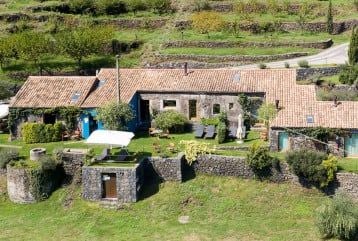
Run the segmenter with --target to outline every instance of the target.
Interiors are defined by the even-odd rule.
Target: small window
[[[229,110],[233,109],[234,107],[234,103],[229,103]]]
[[[214,104],[213,107],[213,114],[219,114],[220,112],[220,104]]]
[[[306,115],[306,120],[308,124],[313,124],[314,122],[314,117],[311,115],[307,116]]]
[[[77,103],[79,99],[81,94],[77,92],[76,92],[72,95],[71,100],[71,102],[76,103]]]
[[[163,107],[166,108],[171,108],[176,107],[176,100],[163,100]]]

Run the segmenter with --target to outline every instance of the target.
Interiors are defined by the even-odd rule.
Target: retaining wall
[[[306,80],[312,78],[312,77],[317,75],[322,76],[332,76],[337,74],[341,71],[340,67],[322,67],[320,68],[301,68],[297,69],[297,79],[298,81],[302,80]]]
[[[170,158],[152,157],[148,158],[149,163],[150,163],[155,171],[163,181],[177,181],[181,182],[182,180],[182,172],[181,168],[182,162],[184,158],[183,154],[180,154],[176,157]]]
[[[64,149],[62,153],[60,154],[62,159],[63,164],[64,174],[65,174],[63,182],[66,184],[72,183],[73,182],[77,184],[81,183],[82,177],[81,178],[82,172],[82,167],[84,164],[86,157],[86,151],[84,150],[68,149]]]
[[[350,173],[337,173],[337,177],[336,175],[337,181],[337,187],[336,191],[345,193],[354,199],[358,201],[358,174]]]
[[[260,61],[265,62],[294,58],[306,56],[309,54],[306,52],[298,52],[296,53],[292,53],[273,55],[259,55],[255,56],[245,55],[228,55],[224,56],[208,55],[202,55],[180,54],[158,54],[154,55],[153,64],[158,63],[172,61],[185,60],[203,62],[220,62],[218,63],[227,62],[238,62],[237,65],[244,64],[248,64],[258,62]]]
[[[189,47],[212,48],[223,48],[246,47],[261,47],[265,48],[276,47],[295,47],[310,48],[325,49],[331,47],[333,43],[332,39],[328,39],[330,40],[315,42],[281,42],[277,41],[273,42],[272,41],[260,42],[249,42],[227,41],[188,41],[184,40],[174,41],[169,41],[161,45],[166,48],[176,48]]]

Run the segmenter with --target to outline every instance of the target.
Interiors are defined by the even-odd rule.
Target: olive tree
[[[258,118],[263,121],[264,124],[267,130],[267,134],[269,131],[270,122],[275,118],[277,114],[277,110],[274,104],[269,103],[265,103],[261,105],[261,106],[258,110]],[[267,141],[267,136],[265,138]]]
[[[83,59],[91,55],[98,53],[109,43],[113,36],[114,32],[112,28],[108,27],[94,26],[96,27],[84,27],[78,28],[74,30],[68,31],[64,31],[60,33],[56,36],[57,43],[62,53],[66,54],[73,59],[77,61],[78,67],[80,68]]]
[[[97,110],[97,120],[101,121],[106,129],[119,131],[120,130],[127,130],[128,123],[134,119],[134,114],[131,107],[127,104],[122,102],[120,103],[112,102],[102,107]]]

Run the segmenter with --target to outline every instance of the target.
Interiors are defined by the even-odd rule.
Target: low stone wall
[[[306,23],[301,26],[296,22],[283,22],[275,25],[275,29],[277,30],[289,32],[292,31],[298,31],[302,29],[306,31],[315,32],[327,32],[327,26],[326,22],[310,22]],[[347,20],[334,23],[333,28],[333,34],[339,34],[346,31],[351,30],[353,27],[358,25],[358,20],[354,19],[350,19],[352,20]],[[240,30],[253,32],[257,31],[260,27],[260,23],[240,23],[239,26]],[[192,20],[179,20],[174,23],[174,26],[179,29],[183,29],[190,28],[192,24]],[[233,23],[227,23],[228,26]]]
[[[31,174],[32,170],[23,168],[15,168],[8,165],[7,168],[7,190],[9,197],[11,201],[16,203],[25,204],[34,203],[42,199],[47,197],[54,189],[57,182],[57,177],[53,171],[43,172],[37,180],[34,179]],[[38,182],[35,186],[34,182]]]
[[[86,166],[82,167],[83,198],[88,200],[95,201],[99,201],[103,200],[102,174],[107,174],[111,173],[116,174],[117,203],[127,203],[136,202],[139,197],[139,193],[143,184],[143,172],[144,172],[142,163],[134,167],[108,167]]]
[[[203,62],[220,62],[218,63],[227,62],[240,62],[236,64],[248,64],[258,62],[260,61],[265,62],[273,61],[277,60],[281,60],[300,57],[309,55],[305,52],[297,53],[292,53],[273,55],[259,55],[255,56],[245,55],[228,55],[224,56],[208,55],[202,55],[180,54],[156,54],[154,57],[153,63],[157,63],[180,60],[183,61],[185,60]]]
[[[247,179],[255,178],[255,174],[252,170],[247,164],[245,158],[241,157],[224,156],[214,155],[205,155],[197,157],[199,158],[194,162],[193,167],[196,172],[213,175],[224,176],[230,176],[239,177]],[[276,182],[280,182],[289,181],[298,182],[298,178],[289,171],[289,166],[285,163],[281,163],[276,167],[271,168],[271,176],[268,176],[269,180]]]
[[[318,75],[321,76],[332,76],[337,74],[341,71],[340,67],[323,67],[321,68],[303,68],[297,69],[297,79],[298,81],[302,80],[306,80]]]
[[[336,180],[337,178],[337,189],[336,191],[345,193],[346,194],[354,199],[358,201],[358,174],[350,173],[337,173]]]
[[[167,42],[162,45],[165,48],[178,48],[189,47],[212,48],[224,48],[247,47],[260,47],[264,48],[277,47],[297,47],[308,48],[325,49],[331,47],[333,43],[332,39],[328,39],[330,40],[315,42],[281,42],[277,41],[273,42],[274,41],[258,42],[249,42],[227,41],[185,41],[187,40],[171,41]]]
[[[110,24],[116,26],[120,28],[130,29],[141,28],[155,29],[163,27],[167,24],[168,20],[167,18],[155,19],[122,19],[118,18],[120,19],[114,19],[100,20],[99,23],[104,24]]]
[[[182,172],[181,167],[183,158],[184,158],[183,154],[180,154],[176,157],[170,158],[152,157],[148,158],[149,163],[152,164],[153,168],[155,171],[163,181],[177,181],[181,182],[182,180]]]
[[[63,167],[65,176],[63,182],[66,184],[72,183],[73,180],[77,184],[81,182],[82,178],[81,179],[82,167],[83,166],[86,158],[86,150],[67,149],[63,149],[65,150],[61,153],[61,157],[63,162]],[[76,180],[73,179],[76,178]]]

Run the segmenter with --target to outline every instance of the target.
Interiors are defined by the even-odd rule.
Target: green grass
[[[338,163],[339,169],[349,172],[353,172],[358,174],[358,158],[342,158],[344,159],[340,159]]]
[[[288,240],[292,241],[309,240],[319,240],[320,236],[314,224],[314,210],[322,203],[329,199],[315,190],[304,189],[290,184],[276,184],[233,178],[203,176],[199,175],[195,179],[182,183],[163,183],[156,194],[137,203],[128,205],[117,211],[103,209],[97,204],[84,201],[80,199],[79,191],[75,192],[73,205],[64,208],[64,201],[71,192],[67,189],[61,189],[57,191],[47,200],[36,204],[26,205],[18,205],[11,203],[7,200],[0,200],[0,222],[1,228],[0,239],[5,240],[127,240],[245,240]],[[180,224],[177,218],[184,215],[190,216],[190,224]]]

